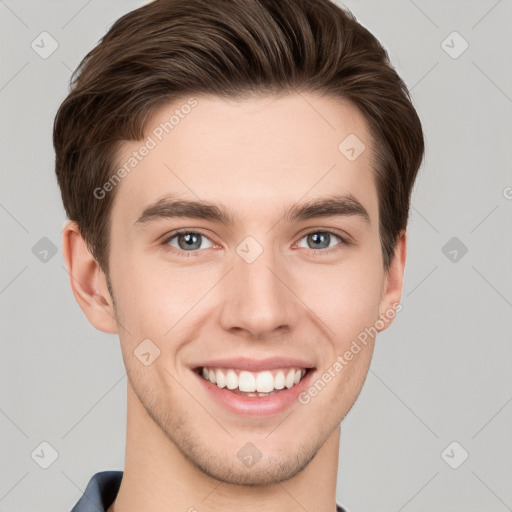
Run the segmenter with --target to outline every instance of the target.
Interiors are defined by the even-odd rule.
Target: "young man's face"
[[[153,421],[184,457],[209,475],[234,483],[262,484],[285,480],[302,470],[334,432],[355,401],[366,378],[375,339],[359,335],[373,325],[400,300],[406,237],[402,237],[388,275],[384,272],[379,232],[378,197],[372,167],[373,143],[361,113],[350,104],[309,94],[280,97],[267,97],[228,101],[212,97],[196,97],[198,103],[166,134],[161,127],[186,100],[161,108],[151,121],[146,132],[156,144],[118,185],[112,215],[109,267],[118,329],[129,382],[129,421],[139,426],[142,444],[146,426]],[[202,366],[234,370],[236,375],[259,362],[272,358],[251,374],[263,385],[270,379],[257,375],[267,369],[275,379],[280,368],[286,378],[291,368],[311,368],[299,384],[265,397],[245,398],[202,379]],[[142,213],[163,199],[210,203],[230,216],[230,223],[213,218],[175,217]],[[361,208],[348,208],[328,217],[316,213],[311,217],[284,215],[288,209],[334,197],[360,203]],[[120,168],[146,141],[125,143],[117,162]],[[172,237],[178,228],[189,232]],[[339,146],[349,134],[356,135],[343,145]],[[307,392],[320,379],[316,392]],[[351,361],[343,355],[352,350]],[[361,350],[353,349],[355,339]]]

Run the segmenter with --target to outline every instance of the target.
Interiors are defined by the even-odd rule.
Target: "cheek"
[[[376,263],[357,261],[354,257],[354,261],[347,261],[346,264],[316,272],[311,285],[304,289],[304,300],[332,330],[331,335],[336,342],[344,343],[375,322],[379,317],[379,308],[383,279],[383,272]]]
[[[115,275],[112,276],[117,309],[119,319],[130,333],[134,343],[140,338],[148,338],[158,340],[163,340],[171,337],[175,325],[177,330],[182,326],[181,321],[209,290],[219,277],[214,272],[206,270],[200,270],[196,267],[187,268],[183,266],[179,267],[163,264],[149,258],[141,258],[139,264],[134,257],[125,259],[116,269]]]

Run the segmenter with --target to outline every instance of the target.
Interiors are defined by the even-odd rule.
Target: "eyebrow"
[[[215,221],[231,226],[235,225],[235,216],[223,206],[200,200],[188,200],[171,197],[165,197],[145,208],[134,224],[141,225],[164,219],[183,217]],[[370,217],[364,206],[351,194],[335,195],[312,200],[301,204],[295,204],[285,209],[281,214],[281,218],[289,223],[317,218],[357,216],[363,219],[366,223],[370,225]]]

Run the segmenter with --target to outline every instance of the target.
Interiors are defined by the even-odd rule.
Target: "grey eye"
[[[202,241],[207,240],[211,243],[208,238],[204,235],[200,233],[190,232],[182,232],[174,235],[170,238],[168,244],[171,246],[181,250],[187,251],[191,251],[201,249],[206,247],[201,247]],[[178,245],[177,247],[173,244],[176,239]]]
[[[307,248],[314,249],[323,249],[327,248],[331,246],[330,244],[334,237],[341,241],[342,241],[341,237],[331,232],[318,231],[316,232],[312,232],[304,236],[301,240],[306,239],[308,244]]]

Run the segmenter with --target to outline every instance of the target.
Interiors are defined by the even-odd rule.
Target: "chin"
[[[233,485],[256,486],[266,486],[284,482],[301,472],[315,456],[317,452],[289,454],[285,457],[271,456],[266,457],[264,456],[250,467],[245,466],[238,458],[232,459],[227,459],[223,456],[216,457],[215,454],[206,454],[203,452],[201,457],[197,458],[193,454],[189,454],[189,459],[195,467],[205,474],[218,481]]]

